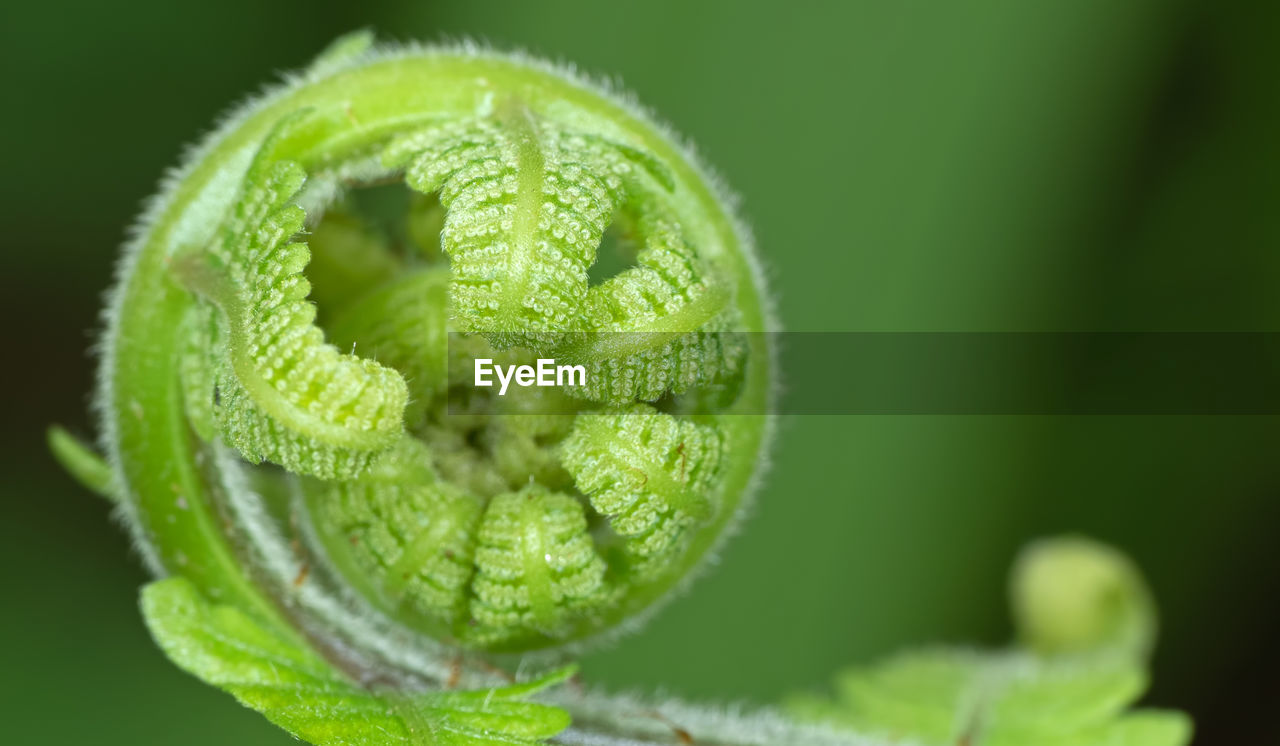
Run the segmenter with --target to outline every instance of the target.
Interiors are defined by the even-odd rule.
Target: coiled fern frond
[[[156,581],[143,591],[143,612],[158,643],[180,667],[227,691],[301,738],[326,746],[532,744],[859,744],[883,746],[895,737],[845,733],[841,713],[814,708],[830,725],[803,725],[776,713],[728,714],[673,702],[642,702],[558,686],[574,672],[565,662],[585,647],[635,628],[706,563],[745,504],[766,462],[775,375],[767,297],[749,237],[711,177],[645,112],[566,71],[525,58],[469,48],[377,48],[363,32],[339,40],[305,71],[235,111],[165,184],[125,254],[108,311],[97,399],[105,462],[58,430],[51,448],[84,483],[114,499]],[[585,374],[575,386],[486,388],[470,376],[482,361],[509,367],[547,357]],[[1182,732],[1174,725],[1139,743],[1171,746]],[[1041,597],[1033,595],[1027,618],[1043,621]]]

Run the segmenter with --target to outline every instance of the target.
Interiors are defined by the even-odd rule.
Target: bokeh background
[[[119,243],[159,175],[223,108],[281,71],[301,64],[337,34],[366,24],[398,40],[471,37],[567,60],[625,84],[693,140],[740,194],[770,270],[784,325],[793,330],[1280,330],[1280,32],[1275,3],[1221,0],[773,3],[362,2],[74,3],[6,3],[0,13],[3,252],[3,471],[0,531],[0,699],[7,744],[288,744],[286,735],[168,664],[148,640],[135,607],[143,573],[105,505],[60,475],[42,447],[44,424],[55,420],[87,432],[92,333]],[[1123,546],[1146,569],[1164,611],[1150,703],[1192,711],[1202,744],[1278,743],[1280,591],[1280,420],[1273,417],[862,417],[795,417],[785,421],[767,488],[717,568],[640,634],[584,660],[586,676],[616,688],[663,689],[692,697],[769,702],[795,690],[822,687],[836,668],[918,642],[1006,641],[1005,569],[1024,540],[1074,530]]]

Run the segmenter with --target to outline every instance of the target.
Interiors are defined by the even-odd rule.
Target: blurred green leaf
[[[790,707],[797,716],[926,746],[1179,746],[1190,741],[1191,721],[1180,713],[1129,710],[1148,685],[1144,667],[1154,641],[1155,610],[1141,573],[1124,554],[1104,544],[1077,535],[1038,540],[1022,551],[1011,573],[1011,601],[1024,649],[991,652],[945,649],[904,654],[872,667],[849,669],[837,679],[836,699],[797,698]]]
[[[938,746],[1101,746],[1112,743],[1128,746],[1177,746],[1190,742],[1191,725],[1182,713],[1126,709],[1145,690],[1145,676],[1137,664],[1115,658],[1048,661],[1019,653],[983,653],[960,650],[940,650],[903,655],[873,667],[851,669],[838,678],[836,698],[801,697],[793,699],[789,707],[796,717],[886,736],[898,742]]]

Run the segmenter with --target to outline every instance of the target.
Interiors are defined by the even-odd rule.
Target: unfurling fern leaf
[[[323,333],[314,323],[316,308],[305,300],[310,287],[302,272],[310,258],[306,245],[289,240],[303,228],[304,212],[291,202],[301,188],[307,174],[297,163],[271,158],[273,140],[267,140],[251,164],[237,199],[209,249],[180,256],[178,273],[190,287],[221,308],[225,325],[226,353],[214,364],[218,391],[217,419],[225,438],[249,461],[269,460],[297,472],[325,478],[349,477],[366,468],[372,456],[394,443],[402,429],[402,414],[409,394],[400,374],[375,362],[343,354],[323,340]]]
[[[435,476],[426,447],[408,436],[376,462],[366,474],[351,480],[311,486],[312,506],[320,525],[338,533],[331,546],[347,548],[341,556],[354,562],[360,571],[351,575],[378,584],[372,594],[386,608],[406,606],[430,626],[450,636],[466,618],[468,590],[474,571],[475,534],[484,510],[484,502],[460,488]]]
[[[419,426],[426,421],[432,403],[448,386],[448,346],[445,317],[448,274],[442,267],[417,270],[383,284],[344,306],[327,326],[328,333],[339,348],[355,347],[361,356],[398,371],[405,380],[410,396],[405,412],[405,424],[411,428]]]
[[[518,492],[499,495],[491,501],[478,534],[472,616],[476,625],[478,638],[492,644],[500,644],[519,630],[532,630],[554,637],[575,610],[602,605],[612,591],[604,582],[605,567],[588,532],[582,505],[569,496],[555,493],[533,483]]]
[[[663,219],[650,218],[639,221],[645,242],[638,252],[635,265],[591,290],[585,311],[587,333],[564,335],[555,352],[558,359],[585,365],[587,383],[571,393],[604,403],[619,404],[635,401],[653,401],[670,392],[677,394],[727,381],[740,373],[745,352],[744,339],[732,332],[734,321],[727,290],[704,268],[675,225]]]
[[[405,167],[407,184],[424,194],[439,192],[446,215],[440,243],[450,257],[452,318],[459,331],[480,332],[498,347],[524,346],[587,369],[586,384],[570,392],[598,402],[617,404],[651,400],[730,378],[740,371],[745,345],[728,332],[734,325],[730,291],[690,246],[669,209],[671,177],[653,158],[636,149],[599,137],[580,134],[538,117],[510,101],[494,116],[432,126],[394,141],[384,155],[384,164]],[[633,266],[593,287],[587,275],[609,223],[627,213],[644,239]]]
[[[500,347],[527,342],[533,333],[574,331],[588,285],[587,271],[617,201],[620,181],[594,153],[575,146],[576,141],[512,102],[499,119],[482,119],[438,126],[401,138],[388,149],[385,162],[392,166],[406,165],[406,183],[425,194],[438,190],[447,213],[440,243],[450,257],[453,316],[461,331],[484,333]]]
[[[579,489],[588,496],[594,509],[608,518],[613,531],[623,537],[630,570],[642,578],[660,572],[685,545],[694,528],[711,518],[716,509],[715,481],[724,443],[715,428],[663,414],[643,404],[612,413],[579,416],[563,446],[565,468],[572,474]]]

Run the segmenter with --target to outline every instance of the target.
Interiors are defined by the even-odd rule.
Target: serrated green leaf
[[[839,677],[835,701],[808,697],[790,703],[794,716],[886,736],[896,742],[935,746],[1182,746],[1190,741],[1190,723],[1181,713],[1126,709],[1145,690],[1145,676],[1137,664],[1117,657],[1052,661],[1016,653],[983,654],[967,651],[941,650],[900,656],[880,665],[850,670]]]
[[[531,682],[483,690],[400,693],[368,690],[356,685],[289,634],[265,626],[236,608],[208,603],[187,579],[173,578],[149,584],[142,593],[142,609],[151,633],[165,653],[182,669],[232,694],[236,699],[294,735],[318,746],[467,746],[539,744],[569,726],[569,714],[556,707],[523,701],[528,696],[567,678],[573,671],[568,667]]]

